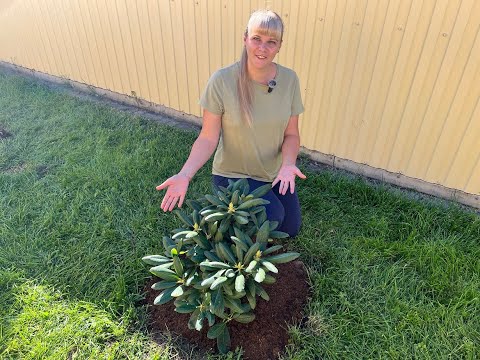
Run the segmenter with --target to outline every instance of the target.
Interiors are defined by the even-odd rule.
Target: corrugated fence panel
[[[0,59],[17,65],[135,97],[197,116],[202,115],[198,100],[209,77],[214,71],[239,59],[243,46],[243,35],[249,15],[254,9],[268,7],[279,13],[285,21],[285,37],[276,61],[295,70],[299,76],[306,110],[300,122],[302,145],[313,150],[475,194],[480,194],[480,3],[475,0],[314,0],[303,1],[281,0],[150,0],[140,1],[118,0],[5,0],[0,3]]]

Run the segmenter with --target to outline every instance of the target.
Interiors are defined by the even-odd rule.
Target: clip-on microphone
[[[268,93],[271,93],[277,84],[275,80],[273,79],[268,82]]]

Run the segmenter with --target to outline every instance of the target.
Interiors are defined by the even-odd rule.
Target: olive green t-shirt
[[[237,79],[240,64],[238,62],[214,72],[209,80],[206,88],[200,100],[200,105],[205,109],[217,115],[222,115],[221,133],[217,149],[214,158],[212,174],[228,177],[243,178],[249,177],[261,181],[272,182],[277,175],[282,163],[282,157],[281,150],[284,137],[284,133],[290,117],[302,113],[304,109],[302,102],[298,77],[294,71],[277,64],[276,85],[272,91],[268,94],[268,86],[253,81],[252,126],[248,126],[242,119],[238,102]]]

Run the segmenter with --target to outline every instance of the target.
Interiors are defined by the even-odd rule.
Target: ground
[[[256,317],[254,321],[247,324],[243,324],[232,321],[229,325],[232,343],[232,350],[242,347],[244,360],[270,360],[277,359],[279,353],[283,353],[285,348],[289,341],[290,337],[288,330],[288,325],[300,325],[304,317],[304,310],[309,294],[309,286],[307,280],[307,276],[303,262],[295,261],[290,263],[278,265],[279,273],[275,276],[277,280],[273,285],[263,285],[270,297],[268,302],[258,297],[255,312]],[[208,326],[204,327],[201,332],[189,329],[187,325],[189,314],[180,314],[175,312],[173,302],[163,305],[150,307],[148,312],[149,316],[149,327],[152,332],[164,331],[168,330],[185,338],[191,345],[195,344],[203,351],[216,350],[216,342],[207,338]],[[152,279],[145,288],[147,295],[144,304],[152,304],[159,292],[151,290],[150,286],[158,280]]]

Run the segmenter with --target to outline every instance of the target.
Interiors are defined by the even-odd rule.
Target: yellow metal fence
[[[212,72],[237,60],[242,50],[242,35],[250,13],[257,8],[269,7],[282,15],[286,26],[284,43],[276,61],[295,70],[300,78],[306,111],[301,120],[302,145],[309,149],[469,193],[480,195],[480,0],[278,0],[266,1],[200,0],[5,0],[0,3],[0,60],[31,69],[143,99],[200,117],[198,98]]]

